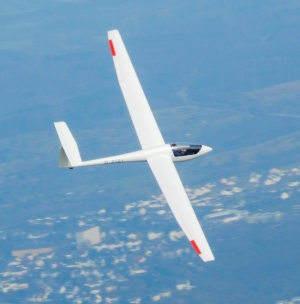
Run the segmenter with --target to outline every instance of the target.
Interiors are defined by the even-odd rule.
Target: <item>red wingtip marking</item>
[[[195,242],[196,241],[192,240],[191,243],[193,247],[198,255],[202,253],[201,252],[199,248]]]
[[[114,47],[113,42],[112,40],[109,40],[110,49],[111,49],[112,56],[115,56],[116,54]]]

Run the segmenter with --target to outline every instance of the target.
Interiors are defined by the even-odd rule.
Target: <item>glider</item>
[[[206,262],[215,259],[194,211],[183,186],[174,164],[174,162],[187,161],[203,155],[211,151],[213,149],[204,145],[175,143],[169,144],[165,143],[146,98],[131,61],[121,37],[117,30],[108,31],[108,41],[116,71],[117,77],[141,146],[141,150],[130,153],[109,157],[86,161],[82,161],[77,144],[68,127],[65,122],[56,122],[54,123],[61,145],[59,159],[59,167],[67,168],[128,162],[147,161],[178,223],[190,242],[197,254]]]

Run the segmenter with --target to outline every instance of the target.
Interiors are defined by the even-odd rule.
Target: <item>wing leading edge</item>
[[[148,159],[148,163],[170,207],[177,221],[192,245],[196,252],[202,259],[205,262],[214,260],[214,257],[209,245],[186,193],[173,162],[169,156],[159,156],[154,158]]]
[[[144,93],[131,61],[121,37],[117,30],[113,30],[108,32],[109,45],[110,47],[115,67],[119,83],[125,100],[138,137],[138,138],[143,149],[145,149],[164,144],[164,141]]]

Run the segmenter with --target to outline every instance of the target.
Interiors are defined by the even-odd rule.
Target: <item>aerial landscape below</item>
[[[300,251],[300,174],[300,65],[300,4],[296,1],[232,1],[188,0],[183,2],[153,1],[144,4],[131,1],[108,3],[90,0],[25,1],[17,0],[3,0],[0,11],[0,160],[0,303],[32,303],[36,302],[71,303],[259,303],[290,304],[299,303]],[[64,170],[58,167],[59,140],[52,123],[66,121],[76,141],[83,161],[138,151],[141,147],[120,88],[112,60],[112,53],[107,41],[107,31],[111,29],[119,29],[164,141],[179,157],[201,145],[212,147],[213,151],[191,161],[175,163],[176,170],[207,239],[215,260],[206,264],[201,260],[176,221],[147,162],[135,162]]]

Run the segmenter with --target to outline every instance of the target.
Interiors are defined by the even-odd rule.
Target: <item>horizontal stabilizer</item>
[[[59,165],[59,167],[70,168],[75,167],[81,164],[82,162],[78,147],[76,142],[66,123],[64,122],[55,122],[54,124],[61,143],[62,147],[60,150]]]
[[[59,157],[59,163],[58,167],[63,168],[67,168],[71,166],[71,164],[70,164],[67,156],[65,152],[63,147],[60,148]]]

